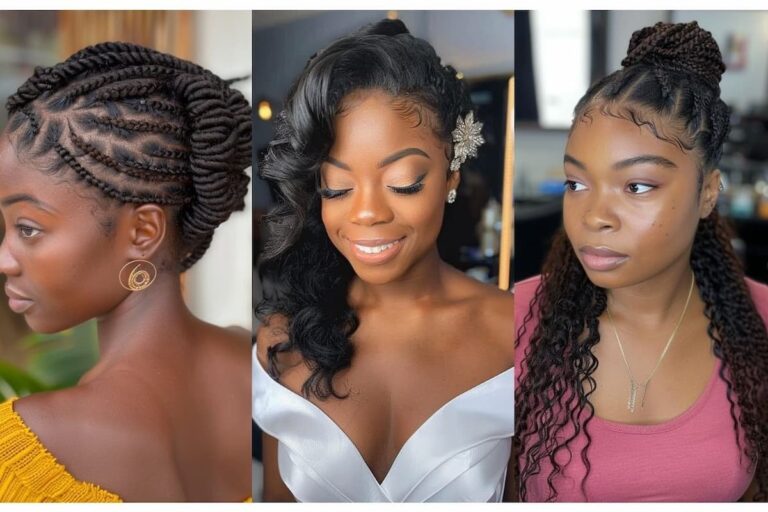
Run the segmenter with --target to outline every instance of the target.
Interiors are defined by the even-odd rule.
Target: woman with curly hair
[[[713,36],[694,23],[660,23],[633,33],[622,69],[595,83],[577,105],[565,152],[564,230],[556,236],[541,275],[516,285],[519,371],[516,398],[520,496],[525,501],[728,501],[763,497],[768,483],[768,334],[768,287],[745,278],[716,205],[721,181],[718,164],[729,125],[729,110],[720,97],[719,82],[725,67]]]
[[[256,310],[263,324],[258,332],[254,364],[254,418],[264,432],[265,500],[331,501],[499,501],[503,498],[513,430],[513,384],[512,295],[468,278],[442,261],[436,246],[446,204],[454,201],[463,162],[475,154],[482,139],[467,91],[450,66],[443,66],[431,45],[409,34],[403,22],[385,20],[337,41],[311,58],[292,89],[260,172],[276,193],[279,200],[265,222],[267,244],[261,262],[266,297]]]
[[[56,66],[38,69],[8,100],[9,124],[0,136],[0,207],[7,231],[0,247],[0,264],[11,309],[24,316],[32,330],[48,333],[67,329],[89,319],[97,319],[100,356],[95,366],[72,388],[13,399],[0,405],[0,501],[69,502],[98,501],[242,501],[250,495],[248,409],[250,372],[248,334],[216,327],[194,317],[184,304],[180,275],[200,259],[210,244],[215,228],[243,206],[249,180],[245,170],[250,164],[251,110],[243,95],[214,74],[190,62],[143,47],[124,43],[104,43],[83,49]]]

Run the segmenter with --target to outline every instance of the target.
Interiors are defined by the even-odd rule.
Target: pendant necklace
[[[691,281],[685,305],[681,314],[663,350],[654,367],[646,379],[642,382],[637,381],[633,375],[624,350],[620,337],[616,328],[611,314],[610,309],[606,308],[607,315],[617,341],[630,382],[630,387],[629,396],[627,402],[627,407],[630,412],[634,413],[637,403],[637,393],[641,390],[640,407],[644,407],[645,398],[648,385],[667,353],[670,346],[678,331],[689,305],[695,280],[692,272]]]

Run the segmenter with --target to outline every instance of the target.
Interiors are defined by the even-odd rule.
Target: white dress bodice
[[[509,369],[456,396],[433,413],[412,435],[402,447],[383,481],[378,482],[354,444],[332,419],[314,404],[273,380],[256,359],[254,349],[253,372],[253,417],[262,430],[278,440],[278,466],[283,481],[299,502],[499,502],[502,498],[514,429],[514,370]]]

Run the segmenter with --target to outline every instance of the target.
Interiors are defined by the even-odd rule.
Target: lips
[[[628,255],[614,251],[606,247],[583,246],[579,250],[582,263],[589,269],[595,271],[610,271],[615,269],[620,266],[629,259]]]
[[[34,303],[35,302],[30,299],[6,284],[5,287],[5,292],[9,299],[9,308],[14,312],[18,314],[25,314]]]
[[[366,264],[382,264],[391,260],[398,254],[402,247],[402,243],[405,237],[399,238],[354,239],[346,239],[356,259]]]

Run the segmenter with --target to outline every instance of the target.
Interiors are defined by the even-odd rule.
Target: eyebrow
[[[613,164],[612,167],[615,170],[621,170],[636,165],[648,163],[668,168],[677,168],[678,166],[670,160],[664,157],[657,155],[641,155],[622,160]],[[583,170],[587,170],[585,164],[568,154],[564,154],[564,163],[569,163]]]
[[[424,157],[428,159],[431,159],[428,154],[419,148],[411,147],[396,152],[382,159],[377,165],[378,168],[382,168],[395,162],[407,156],[415,155]],[[346,170],[351,171],[351,169],[347,164],[336,159],[328,155],[325,160],[336,167]]]
[[[47,212],[57,212],[57,209],[29,194],[14,194],[6,197],[0,200],[0,204],[5,207],[8,207],[14,204],[24,202],[29,203],[38,208]]]

